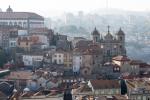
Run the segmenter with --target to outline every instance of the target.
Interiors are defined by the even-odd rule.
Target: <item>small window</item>
[[[120,37],[121,42],[122,41],[122,37]]]
[[[11,41],[11,46],[13,46],[13,43]]]
[[[107,56],[110,56],[111,55],[111,51],[109,50],[107,50]]]
[[[15,27],[17,24],[17,22],[14,22]]]
[[[28,42],[26,42],[26,45],[28,45]]]
[[[12,25],[12,22],[9,22],[9,25]]]
[[[93,66],[95,63],[95,61],[93,61]]]
[[[87,74],[87,70],[85,70],[84,73]]]
[[[54,61],[55,65],[57,62],[56,58]]]
[[[120,49],[122,49],[122,45],[120,45]]]
[[[59,60],[59,63],[61,63],[61,60]]]

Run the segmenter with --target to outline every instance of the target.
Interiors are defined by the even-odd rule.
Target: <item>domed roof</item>
[[[100,34],[96,28],[95,26],[94,32],[93,30],[92,35],[100,35]]]
[[[120,28],[117,34],[118,35],[124,35],[124,33],[121,28]]]
[[[105,37],[106,40],[112,40],[113,38],[113,37],[109,30],[110,26],[108,26],[108,32]]]
[[[13,12],[13,9],[9,6],[6,11],[7,12]]]
[[[113,39],[113,38],[112,34],[108,33],[107,33],[105,37],[105,39]]]

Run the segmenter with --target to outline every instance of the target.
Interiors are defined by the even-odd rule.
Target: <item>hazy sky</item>
[[[102,8],[107,8],[107,0],[4,0],[0,0],[0,8],[4,11],[8,8],[8,4],[9,6],[10,4],[14,11],[24,11],[35,12],[42,15],[47,17],[48,16],[53,16],[62,14],[64,12],[72,12],[83,11],[87,13],[94,10]],[[141,11],[150,10],[150,0],[108,0],[109,1],[108,6],[109,4],[109,8],[117,8],[127,10]]]

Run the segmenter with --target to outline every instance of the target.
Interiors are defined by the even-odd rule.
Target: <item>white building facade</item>
[[[43,55],[23,55],[23,62],[25,66],[36,66],[38,62],[42,62],[43,60]]]
[[[52,63],[57,64],[64,64],[64,53],[62,52],[55,52],[52,56]]]
[[[74,54],[76,55],[73,55],[73,72],[74,74],[78,74],[80,71],[81,65],[82,67],[82,55],[78,54]]]
[[[10,7],[9,5],[9,8],[5,11],[7,12],[0,12],[0,25],[16,26],[19,26],[23,28],[28,30],[28,31],[33,28],[43,28],[44,26],[44,18],[41,16],[35,13],[27,12],[13,12],[13,11]]]

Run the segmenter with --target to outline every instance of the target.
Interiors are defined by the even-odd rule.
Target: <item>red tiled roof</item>
[[[131,60],[130,63],[130,65],[138,65],[144,62],[141,61],[139,60]]]
[[[115,80],[92,80],[90,81],[92,86],[93,86],[94,89],[112,89],[116,88],[116,89],[120,88],[120,86],[119,81]]]
[[[49,29],[44,27],[45,28],[33,28],[30,30],[30,34],[39,33],[49,33]]]
[[[130,61],[130,59],[126,56],[115,56],[117,57],[113,57],[112,59],[118,61]]]
[[[138,65],[140,66],[138,67],[143,68],[150,68],[150,65],[146,63],[142,63]]]
[[[81,40],[76,43],[76,48],[88,47],[90,43],[91,45],[92,43],[92,41],[85,40]]]
[[[19,79],[23,80],[27,80],[32,78],[32,72],[29,72],[19,71],[17,72],[11,72],[10,74],[7,78],[11,80]]]

